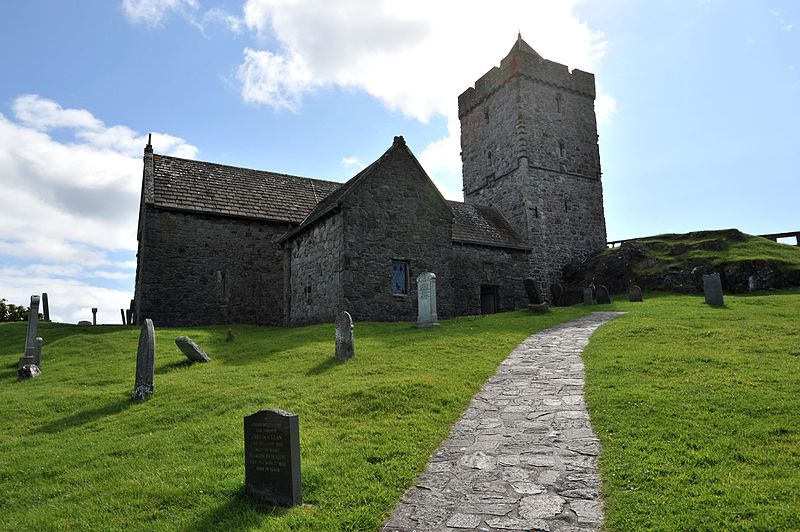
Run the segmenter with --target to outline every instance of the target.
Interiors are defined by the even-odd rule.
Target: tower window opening
[[[565,199],[564,202],[564,208],[565,212],[567,212],[569,211],[569,207],[568,200]]]
[[[534,206],[534,218],[537,219],[539,218],[538,211],[538,207]]]
[[[557,94],[555,98],[557,113],[560,114],[562,113],[562,98],[561,94]]]
[[[559,156],[561,157],[565,157],[565,144],[563,140],[560,140],[559,143]]]
[[[487,154],[488,161],[491,163],[492,160],[492,156],[491,151],[488,151]]]

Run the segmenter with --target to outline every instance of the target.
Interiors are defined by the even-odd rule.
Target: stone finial
[[[394,138],[393,145],[401,145],[405,146],[407,144],[406,143],[403,136],[395,136]]]

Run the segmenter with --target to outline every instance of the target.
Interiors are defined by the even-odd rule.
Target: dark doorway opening
[[[498,304],[498,286],[481,285],[481,314],[491,314],[497,312]]]

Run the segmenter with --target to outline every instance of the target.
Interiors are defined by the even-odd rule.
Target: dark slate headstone
[[[123,309],[121,309],[120,308],[122,325],[126,325],[126,319],[125,310]]]
[[[583,304],[586,305],[592,305],[593,303],[593,290],[590,286],[589,288],[584,288],[583,291]]]
[[[297,415],[277,409],[262,410],[244,418],[245,478],[245,491],[249,496],[266,503],[286,507],[302,504],[302,494],[300,458],[299,420]]]
[[[92,325],[96,325],[97,323],[96,319],[97,315],[98,308],[93,308],[91,309],[93,316],[92,321]]]
[[[538,305],[543,303],[536,281],[532,278],[529,277],[524,279],[524,285],[528,299],[530,305]]]
[[[596,290],[596,300],[598,304],[610,304],[611,300],[610,295],[608,289],[605,285],[600,285]]]
[[[186,336],[178,336],[175,340],[176,345],[185,356],[192,362],[210,362],[212,359],[192,340]]]
[[[126,325],[133,325],[132,320],[132,312],[130,309],[126,309],[125,312]]]
[[[154,390],[154,368],[155,346],[155,336],[153,323],[151,319],[145,319],[141,329],[137,353],[136,376],[135,385],[133,396],[133,400],[143,400],[149,398],[152,394]]]
[[[39,295],[32,295],[29,310],[27,331],[24,352],[23,356],[18,360],[18,370],[27,365],[39,365],[42,345],[42,339],[37,336],[38,328],[38,314],[40,299]]]
[[[713,273],[708,275],[703,275],[703,283],[705,299],[706,303],[712,306],[724,306],[723,294],[720,275],[719,273]]]
[[[637,285],[633,285],[629,287],[629,302],[643,302],[643,296],[641,288]]]
[[[553,283],[555,284],[551,284],[550,288],[552,299],[551,303],[555,306],[562,306],[562,301],[563,291],[561,285]]]
[[[48,294],[47,293],[43,293],[41,297],[42,304],[43,310],[43,319],[46,323],[50,321]]]
[[[341,311],[337,316],[335,327],[336,332],[335,335],[336,340],[335,355],[338,360],[348,360],[354,356],[354,347],[353,324],[352,319],[349,313],[345,311]]]

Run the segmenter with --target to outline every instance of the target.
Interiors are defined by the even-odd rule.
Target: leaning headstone
[[[135,385],[133,396],[133,400],[143,400],[149,398],[152,394],[154,390],[154,368],[155,346],[155,335],[153,323],[151,319],[145,319],[141,329],[137,353],[136,376]]]
[[[125,310],[123,309],[121,309],[120,308],[122,325],[126,325],[126,319]]]
[[[629,287],[629,302],[643,302],[643,296],[641,288],[637,285],[633,285]]]
[[[226,342],[232,342],[236,339],[235,338],[232,328],[228,328],[226,334]]]
[[[96,325],[97,323],[96,319],[98,310],[97,308],[93,308],[91,309],[93,316],[92,321],[92,325]]]
[[[703,275],[703,282],[705,301],[708,305],[715,306],[724,306],[723,294],[720,275],[719,273],[713,273],[708,275]]]
[[[417,278],[418,314],[417,327],[429,327],[439,325],[436,304],[436,275],[430,272],[423,272]]]
[[[18,376],[19,380],[23,380],[31,378],[35,378],[41,375],[41,371],[39,366],[35,364],[26,364],[19,368],[18,369]]]
[[[605,285],[600,285],[596,290],[596,295],[595,293],[596,300],[598,304],[610,304],[611,300],[610,295],[608,289]]]
[[[46,323],[50,321],[48,294],[47,293],[43,293],[41,297],[43,310],[43,319]]]
[[[302,493],[300,459],[299,420],[297,415],[277,409],[262,410],[244,418],[245,478],[245,493],[258,500],[272,505],[288,507],[302,504]]]
[[[593,303],[593,290],[590,286],[589,288],[584,288],[583,291],[583,301],[584,305],[592,305]]]
[[[336,343],[335,354],[336,358],[343,361],[348,360],[354,356],[354,347],[353,322],[350,314],[346,311],[341,311],[337,316],[335,324],[335,333]]]
[[[175,343],[182,353],[192,362],[210,362],[212,359],[192,340],[186,336],[179,336],[175,338]]]
[[[39,295],[33,295],[31,298],[28,319],[28,324],[25,344],[24,353],[18,362],[18,369],[31,364],[38,365],[40,361],[41,345],[41,338],[37,337],[38,327],[38,315],[40,299]]]

